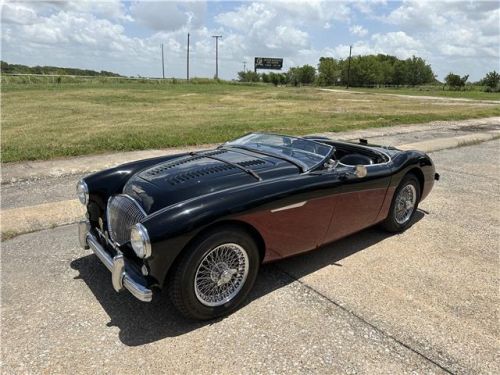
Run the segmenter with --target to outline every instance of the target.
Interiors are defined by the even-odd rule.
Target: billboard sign
[[[283,58],[273,58],[259,57],[255,57],[254,64],[255,70],[258,69],[271,69],[278,70],[282,69],[283,63]]]

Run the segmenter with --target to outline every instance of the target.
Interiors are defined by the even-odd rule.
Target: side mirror
[[[354,174],[356,177],[361,178],[366,177],[367,173],[367,169],[366,166],[362,165],[356,165],[355,169]]]

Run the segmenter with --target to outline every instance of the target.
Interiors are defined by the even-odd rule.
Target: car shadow
[[[185,319],[178,314],[171,303],[166,292],[157,293],[151,303],[144,303],[137,300],[126,292],[116,293],[111,285],[111,279],[109,271],[103,266],[95,255],[91,254],[77,259],[71,262],[71,267],[79,272],[79,276],[75,277],[84,281],[109,316],[108,327],[115,326],[119,328],[119,338],[125,345],[136,346],[157,341],[165,338],[178,336],[207,325],[217,324],[225,318],[204,322],[192,321]],[[378,243],[392,235],[375,228],[370,228],[310,252],[270,264],[263,265],[260,272],[255,285],[246,303],[247,304],[293,282],[297,279],[330,265],[336,265],[341,260]],[[426,214],[419,209],[416,214],[412,225],[421,220]],[[282,270],[286,266],[293,266],[293,276]]]

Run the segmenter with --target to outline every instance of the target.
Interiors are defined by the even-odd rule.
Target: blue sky
[[[441,79],[450,71],[463,75],[469,73],[471,80],[479,80],[487,71],[500,70],[500,9],[498,1],[388,1],[384,0],[362,1],[263,1],[259,2],[197,1],[193,2],[147,1],[124,2],[116,0],[98,1],[2,2],[2,61],[32,65],[54,65],[114,71],[125,75],[161,77],[160,43],[164,43],[166,55],[166,76],[185,77],[186,34],[191,33],[191,76],[212,77],[215,71],[214,33],[223,35],[220,45],[220,77],[233,80],[245,61],[250,68],[255,56],[283,57],[285,68],[306,63],[316,66],[321,55],[345,59],[352,43],[354,54],[385,53],[404,58],[417,55],[427,60]]]

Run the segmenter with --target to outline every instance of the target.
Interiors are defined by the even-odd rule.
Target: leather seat
[[[346,155],[339,159],[339,162],[346,165],[369,165],[373,164],[373,160],[367,156],[360,154],[348,154],[350,155]]]

